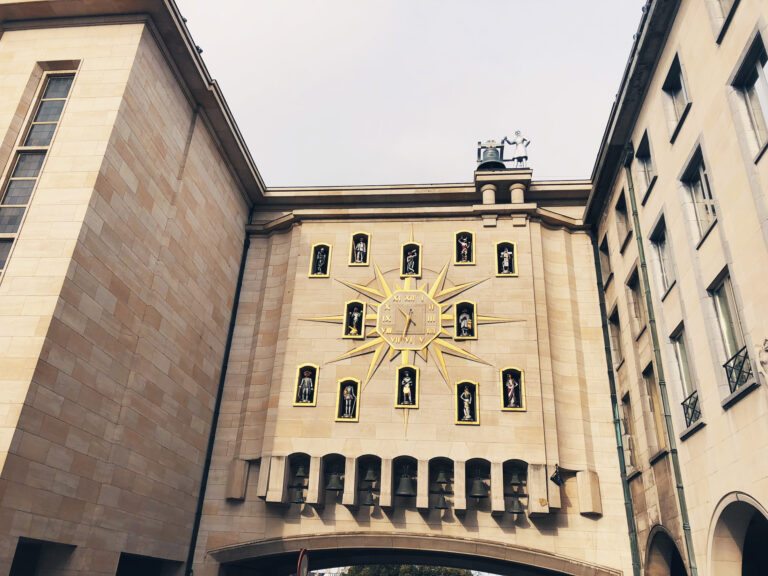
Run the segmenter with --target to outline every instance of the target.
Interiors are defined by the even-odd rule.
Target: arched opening
[[[679,551],[676,545],[668,533],[658,526],[651,531],[652,535],[650,541],[645,568],[645,576],[687,576],[686,568]]]
[[[768,520],[762,511],[756,507],[757,503],[745,495],[734,494],[727,498],[716,522],[712,538],[711,553],[712,576],[760,576],[765,574],[765,568],[768,564]]]
[[[344,485],[346,474],[345,466],[346,462],[345,457],[339,454],[329,454],[323,457],[323,475],[321,487],[322,491],[320,501],[329,504],[341,503],[342,496],[344,489]]]
[[[287,484],[287,503],[302,506],[306,502],[307,490],[309,482],[310,458],[308,454],[302,453],[296,453],[289,456],[289,464],[288,468],[289,476]]]
[[[393,483],[394,489],[393,493],[395,501],[395,507],[400,508],[407,508],[415,505],[415,498],[417,494],[417,481],[418,463],[415,458],[408,456],[401,456],[393,459],[393,470],[394,474]]]
[[[357,458],[357,478],[358,506],[369,507],[378,505],[378,498],[380,493],[381,481],[381,460],[378,456],[372,455],[365,455]]]
[[[489,461],[481,458],[467,460],[465,468],[467,508],[487,511],[491,508],[490,499],[490,484],[491,466]]]
[[[528,508],[527,470],[528,466],[526,462],[514,459],[503,462],[503,483],[505,506],[505,513],[510,514],[513,521],[525,514]]]
[[[453,493],[454,473],[454,464],[452,460],[442,457],[437,457],[429,460],[429,508],[440,510],[446,510],[450,508]]]

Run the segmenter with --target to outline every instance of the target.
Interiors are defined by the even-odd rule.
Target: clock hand
[[[410,309],[407,315],[406,316],[406,322],[402,337],[405,337],[408,329],[411,323],[413,322],[415,326],[415,322],[412,321],[411,317],[413,313],[413,309]]]

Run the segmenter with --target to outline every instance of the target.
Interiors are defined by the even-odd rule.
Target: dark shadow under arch
[[[506,576],[576,576],[586,574],[593,576],[621,576],[621,571],[595,565],[533,549],[513,546],[487,541],[403,533],[377,532],[349,532],[273,539],[236,545],[208,552],[222,567],[222,576],[287,576],[295,571],[298,554],[301,549],[309,550],[311,570],[354,564],[407,563],[446,566],[484,571]]]
[[[677,546],[667,531],[661,526],[655,526],[649,535],[649,542],[646,556],[645,571],[645,576],[687,576],[688,573],[681,555]]]

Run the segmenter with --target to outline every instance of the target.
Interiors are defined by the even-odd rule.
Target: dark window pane
[[[44,152],[31,152],[27,153],[19,153],[18,161],[12,176],[14,178],[23,178],[28,177],[33,178],[38,176],[45,156]]]
[[[5,207],[0,209],[0,233],[16,233],[18,230],[26,208]]]
[[[32,126],[24,143],[24,146],[48,146],[50,143],[57,124],[38,124]]]
[[[35,184],[35,180],[11,180],[8,184],[5,195],[2,200],[2,204],[7,205],[12,205],[16,204],[23,205],[28,203],[30,197]]]
[[[64,104],[64,100],[53,100],[51,101],[43,101],[41,102],[33,122],[55,122],[59,120]]]
[[[72,75],[62,77],[51,77],[49,81],[43,96],[44,99],[55,98],[67,98],[73,79]]]
[[[13,241],[10,239],[2,239],[0,242],[0,269],[4,268],[6,262],[11,249],[12,243]]]

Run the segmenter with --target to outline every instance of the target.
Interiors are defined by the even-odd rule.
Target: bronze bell
[[[340,474],[337,472],[335,472],[330,475],[328,482],[325,487],[325,490],[330,491],[334,491],[338,492],[343,490],[343,483]]]
[[[377,475],[373,465],[372,467],[372,465],[367,468],[363,481],[372,483],[377,481]]]
[[[438,494],[437,504],[433,508],[440,510],[444,510],[449,508],[448,504],[446,500],[444,491],[442,489]]]
[[[565,483],[560,473],[559,467],[556,463],[554,472],[549,479],[556,485],[562,487]]]
[[[481,477],[477,476],[472,479],[471,487],[469,493],[470,497],[479,499],[488,497],[488,489]]]
[[[524,510],[521,503],[519,498],[513,497],[507,510],[508,513],[515,515],[523,514]]]
[[[509,484],[513,486],[518,486],[522,484],[521,476],[520,475],[519,471],[515,470],[514,470],[510,473],[509,480]]]
[[[296,487],[293,491],[293,496],[291,500],[291,504],[304,504],[305,500],[302,487]]]
[[[374,506],[374,502],[373,491],[370,489],[361,491],[359,505],[362,506]]]
[[[482,144],[478,143],[478,150],[479,154],[477,171],[485,171],[504,170],[507,168],[501,158],[501,153],[502,147],[494,141],[489,141]]]
[[[416,496],[416,492],[414,488],[412,480],[410,476],[407,471],[404,471],[399,480],[398,486],[394,494],[398,496],[411,497]]]
[[[301,463],[297,465],[296,471],[294,475],[295,478],[307,478],[308,474],[306,469],[306,465],[303,463]]]
[[[447,474],[445,469],[440,469],[435,480],[435,483],[443,485],[448,484],[450,481]]]

